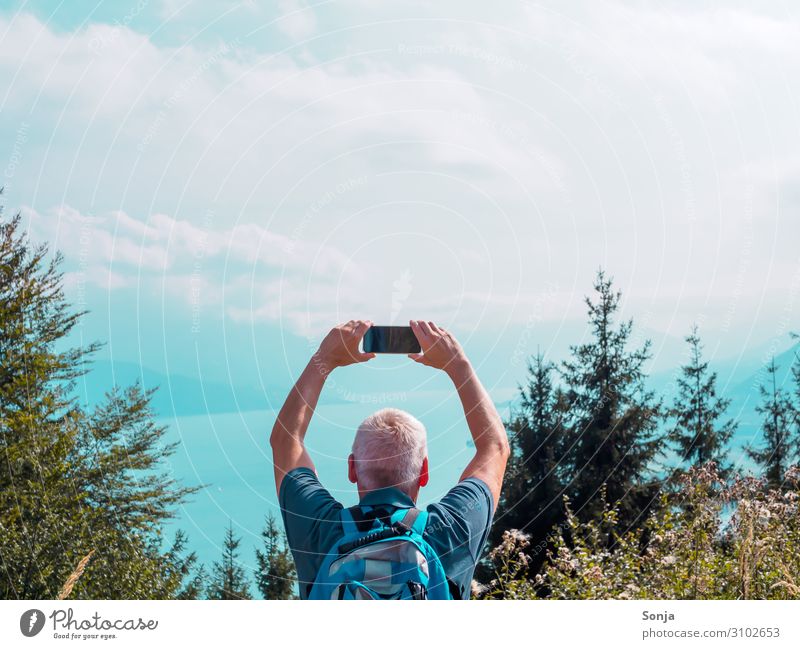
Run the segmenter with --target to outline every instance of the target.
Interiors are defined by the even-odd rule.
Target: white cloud
[[[282,14],[277,23],[278,27],[287,35],[292,38],[297,40],[306,39],[315,33],[317,27],[317,23],[314,11],[304,0],[279,0],[278,6]]]
[[[565,7],[563,13],[542,11],[533,6],[526,9],[529,19],[539,32],[559,43],[567,57],[581,59],[599,74],[610,77],[623,76],[643,84],[643,91],[648,86],[668,83],[670,92],[695,92],[698,99],[725,100],[725,91],[737,92],[748,88],[748,78],[742,64],[753,57],[796,57],[800,50],[800,23],[783,15],[773,17],[754,8],[748,11],[728,6],[712,6],[694,3],[673,3],[669,8],[613,2],[588,2]],[[775,63],[797,63],[777,58]]]
[[[104,216],[86,216],[67,205],[42,213],[26,206],[22,211],[34,240],[47,242],[66,256],[69,271],[66,278],[67,288],[73,288],[78,281],[110,290],[134,286],[149,290],[162,285],[170,295],[193,299],[193,293],[202,294],[207,304],[220,305],[226,293],[246,306],[251,292],[265,301],[251,311],[253,319],[273,319],[278,314],[273,287],[280,284],[274,278],[282,274],[293,291],[301,285],[301,277],[319,284],[318,290],[332,292],[336,282],[351,276],[357,271],[346,255],[332,247],[307,241],[294,241],[255,224],[242,224],[220,231],[209,221],[200,226],[162,214],[155,214],[144,223],[120,211]],[[233,304],[230,312],[238,317],[245,307]],[[291,310],[293,297],[290,290],[286,296]]]
[[[755,305],[781,303],[780,276],[793,273],[798,225],[784,211],[797,165],[796,97],[800,72],[800,21],[759,8],[747,10],[674,3],[668,8],[614,3],[547,6],[410,5],[386,8],[353,2],[329,7],[286,2],[277,9],[288,17],[256,32],[219,33],[219,40],[165,46],[125,26],[95,25],[70,33],[52,29],[27,13],[1,20],[0,77],[8,79],[9,95],[2,108],[7,130],[28,119],[30,127],[13,183],[28,204],[66,206],[31,217],[49,225],[40,232],[75,259],[83,258],[79,233],[91,232],[91,276],[105,287],[129,287],[146,278],[181,296],[202,283],[202,296],[236,320],[280,320],[299,332],[353,311],[401,320],[425,310],[467,324],[525,323],[545,284],[556,283],[563,298],[552,302],[545,317],[556,319],[587,289],[595,268],[607,265],[631,300],[651,310],[660,327],[703,310],[727,314],[733,304],[738,318],[770,318]],[[413,277],[408,297],[396,314],[392,302],[395,282],[407,268]],[[286,37],[309,40],[302,49],[269,50]],[[244,9],[262,17],[259,6]]]

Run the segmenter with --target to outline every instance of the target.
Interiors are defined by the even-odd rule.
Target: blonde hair
[[[387,408],[379,411],[365,419],[357,430],[352,449],[360,489],[367,491],[392,486],[409,493],[417,487],[423,461],[427,453],[426,431],[424,425],[412,415],[399,409]]]

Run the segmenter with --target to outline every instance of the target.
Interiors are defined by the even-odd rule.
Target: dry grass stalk
[[[83,557],[62,587],[57,597],[58,600],[63,600],[68,598],[73,588],[84,572],[95,551],[93,548],[85,557]]]

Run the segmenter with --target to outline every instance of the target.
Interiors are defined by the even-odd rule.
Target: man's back
[[[438,555],[448,579],[455,588],[454,596],[464,599],[469,598],[472,576],[490,527],[492,516],[492,495],[487,485],[478,478],[469,478],[460,482],[439,501],[427,507],[428,519],[423,537]],[[342,506],[320,483],[312,469],[301,467],[288,472],[281,484],[279,500],[288,539],[297,567],[301,598],[306,599],[323,560],[333,545],[341,539],[343,532],[341,517]],[[389,487],[372,491],[364,495],[359,505],[371,510],[390,514],[399,508],[415,507],[413,500],[401,490]]]

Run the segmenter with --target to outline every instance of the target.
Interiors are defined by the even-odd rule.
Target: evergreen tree
[[[0,598],[53,598],[81,560],[94,551],[71,592],[77,598],[164,598],[177,596],[181,589],[181,568],[189,559],[179,538],[171,551],[163,551],[163,522],[194,489],[182,488],[161,470],[162,462],[175,450],[173,445],[163,443],[164,428],[156,425],[149,405],[152,394],[135,385],[125,391],[111,391],[105,402],[93,409],[83,408],[74,395],[76,380],[86,372],[89,357],[98,345],[69,347],[69,336],[84,313],[72,310],[63,293],[60,254],[49,260],[47,246],[31,247],[16,216],[0,225],[0,456]]]
[[[230,523],[225,536],[222,559],[220,562],[214,562],[208,590],[208,598],[217,600],[252,599],[249,589],[249,584],[245,569],[240,565],[238,549],[242,539],[236,537],[233,530],[232,523]]]
[[[188,539],[184,532],[178,531],[174,542],[167,555],[168,565],[169,570],[167,576],[180,586],[175,593],[175,599],[195,600],[202,598],[206,590],[206,584],[207,576],[204,566],[198,563],[196,553],[191,551],[186,555]]]
[[[770,487],[781,488],[786,470],[797,456],[797,442],[792,433],[796,422],[797,412],[790,398],[777,384],[777,367],[773,357],[766,369],[767,373],[766,381],[759,386],[761,402],[755,409],[762,417],[763,445],[759,448],[748,448],[747,452],[751,459],[763,468],[765,478]]]
[[[296,579],[296,570],[284,532],[277,523],[271,512],[266,519],[264,528],[261,533],[263,544],[263,549],[256,549],[257,568],[255,572],[256,586],[265,600],[284,600],[293,598]]]
[[[670,411],[675,423],[670,431],[669,436],[681,458],[691,464],[705,464],[711,461],[715,462],[721,475],[725,476],[730,470],[726,457],[727,446],[735,432],[737,425],[735,421],[729,420],[719,423],[730,404],[731,400],[718,397],[716,388],[717,372],[709,372],[709,363],[703,360],[703,348],[696,325],[689,336],[685,339],[689,346],[689,362],[681,368],[682,373],[678,380],[678,394]]]
[[[509,462],[492,533],[492,546],[499,545],[504,529],[519,529],[530,535],[530,544],[536,551],[531,553],[530,572],[534,574],[545,558],[548,539],[555,524],[565,518],[562,497],[565,489],[563,455],[565,451],[561,421],[564,403],[563,394],[554,387],[552,377],[555,368],[538,353],[528,365],[529,379],[527,386],[519,387],[520,404],[507,424],[512,452]]]
[[[794,386],[794,401],[793,405],[794,423],[794,434],[795,446],[798,450],[798,461],[800,461],[800,354],[795,348],[794,357],[791,368]],[[795,333],[791,333],[792,340],[800,340],[800,334]]]
[[[665,439],[658,431],[662,410],[662,404],[645,385],[644,365],[650,358],[650,341],[646,341],[637,349],[629,350],[633,325],[632,320],[614,324],[621,297],[603,271],[599,271],[595,281],[596,301],[586,297],[592,339],[586,343],[571,347],[571,358],[563,363],[560,371],[569,417],[565,424],[569,432],[569,451],[568,468],[571,480],[569,491],[574,509],[581,519],[597,518],[602,515],[601,489],[605,484],[608,502],[619,503],[620,523],[626,527],[642,520],[660,486],[653,473],[654,462],[664,449]]]

